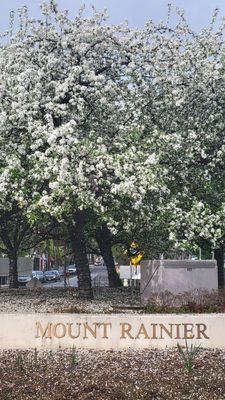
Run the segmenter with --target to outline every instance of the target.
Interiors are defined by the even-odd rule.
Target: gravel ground
[[[55,352],[15,351],[0,352],[0,374],[1,378],[0,393],[0,400],[139,400],[143,399],[148,400],[220,400],[225,399],[225,351],[218,351],[200,350],[196,358],[192,372],[187,372],[176,349],[164,351],[153,350],[137,351],[132,350],[120,351],[94,351],[69,349]]]
[[[51,312],[98,313],[110,313],[115,311],[113,307],[126,306],[140,306],[140,300],[139,291],[135,289],[125,288],[112,289],[103,287],[94,289],[94,300],[90,301],[81,300],[77,298],[77,288],[70,288],[66,290],[62,288],[57,288],[51,289],[47,288],[35,289],[17,289],[13,290],[5,289],[0,289],[0,313],[12,313],[16,312],[21,313],[36,312],[40,313]],[[132,310],[128,312],[133,312]],[[138,310],[134,312],[139,312]]]

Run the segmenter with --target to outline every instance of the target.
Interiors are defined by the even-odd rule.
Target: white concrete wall
[[[31,258],[27,257],[18,257],[18,275],[23,275],[30,274],[32,270],[32,265],[33,261]],[[7,257],[3,258],[4,257],[0,258],[0,276],[8,276],[9,274],[9,260]]]
[[[140,266],[134,267],[136,266],[124,265],[120,265],[119,270],[120,268],[120,270],[119,274],[121,279],[132,279],[133,276],[136,275],[140,274]]]
[[[175,294],[190,291],[197,289],[202,289],[210,291],[218,288],[218,274],[216,261],[212,260],[195,261],[189,260],[146,260],[141,262],[141,295],[142,301],[145,305],[147,303],[151,293],[159,293],[164,291],[168,291]]]
[[[204,348],[218,348],[225,349],[225,314],[185,314],[181,315],[167,314],[138,315],[124,314],[111,315],[103,314],[90,315],[78,314],[8,314],[0,313],[0,349],[26,349],[31,348],[56,349],[60,347],[65,348],[72,347],[94,349],[123,349],[131,347],[136,349],[153,348],[163,349],[168,348],[175,347],[179,341],[182,346],[185,342],[185,338],[190,343],[200,344]]]

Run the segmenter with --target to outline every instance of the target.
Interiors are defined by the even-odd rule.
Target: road
[[[90,268],[92,281],[92,285],[95,286],[108,286],[107,270],[105,266],[97,266],[91,265]],[[78,285],[77,276],[71,276],[67,278],[67,286],[73,287],[77,287]],[[51,287],[49,288],[56,287],[63,287],[64,285],[64,279],[62,276],[61,281],[56,282],[46,283],[45,282],[44,287]]]

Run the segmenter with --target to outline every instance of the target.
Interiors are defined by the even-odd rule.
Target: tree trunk
[[[77,270],[78,284],[78,297],[85,299],[93,299],[93,292],[91,282],[91,277],[88,260],[87,258],[86,247],[84,232],[84,216],[82,213],[78,213],[76,220],[76,225],[69,228],[70,239],[74,255],[74,259],[76,266]]]
[[[106,265],[108,274],[109,287],[115,287],[122,286],[122,283],[119,276],[116,271],[115,266],[114,260],[112,252],[112,245],[111,234],[107,226],[103,225],[102,227],[97,229],[95,236],[102,256]]]
[[[224,250],[221,246],[221,248],[214,250],[214,255],[217,262],[218,270],[218,287],[220,288],[224,288]]]
[[[9,253],[9,288],[18,288],[18,278],[17,261],[17,254],[16,252],[13,252]]]

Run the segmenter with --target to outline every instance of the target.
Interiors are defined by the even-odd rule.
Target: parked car
[[[60,267],[59,270],[58,270],[61,277],[64,276],[64,268],[62,267]]]
[[[31,276],[29,275],[21,275],[19,276],[18,277],[18,282],[19,286],[26,286],[27,283],[31,280]]]
[[[32,271],[31,276],[33,278],[35,277],[36,278],[42,283],[46,282],[46,278],[43,272],[44,271]]]
[[[64,267],[60,267],[62,268],[59,268],[58,272],[59,272],[60,277],[64,277],[65,271]],[[69,276],[70,274],[67,268],[66,270],[66,276]]]
[[[69,265],[67,268],[67,270],[70,276],[71,275],[76,275],[77,273],[76,265],[74,263],[73,265]]]
[[[56,280],[59,281],[61,279],[60,274],[58,270],[51,270],[50,272],[54,273],[56,277]]]
[[[46,279],[46,281],[55,281],[55,283],[58,279],[58,278],[57,274],[53,271],[49,270],[51,271],[46,271],[45,270],[44,275]]]

